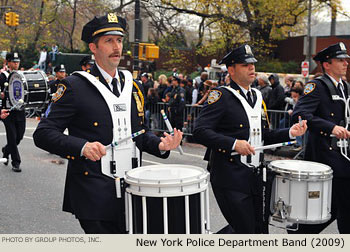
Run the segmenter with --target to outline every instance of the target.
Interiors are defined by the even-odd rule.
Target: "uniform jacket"
[[[329,165],[334,170],[333,177],[344,178],[350,178],[350,162],[346,160],[332,142],[336,141],[335,138],[331,138],[330,136],[334,126],[343,124],[340,122],[344,120],[344,102],[332,100],[330,91],[326,85],[322,80],[317,78],[306,84],[305,93],[299,100],[294,109],[292,117],[293,121],[297,121],[299,115],[305,120],[307,120],[309,134],[308,137],[305,155],[305,160],[320,162]],[[345,94],[347,97],[347,84],[344,85]],[[325,78],[329,78],[326,74]],[[336,90],[335,84],[334,89]]]
[[[176,115],[182,115],[184,111],[186,103],[185,98],[185,91],[182,87],[178,86],[172,89],[169,104],[170,110]]]
[[[63,210],[75,214],[77,218],[81,219],[100,220],[118,220],[121,204],[124,199],[117,199],[114,179],[106,176],[101,173],[101,161],[94,162],[79,156],[82,148],[87,141],[92,142],[97,141],[105,145],[112,143],[112,119],[109,110],[105,101],[99,92],[93,85],[83,78],[79,76],[72,75],[63,80],[62,83],[66,88],[60,98],[52,103],[51,110],[47,118],[42,119],[33,135],[35,143],[38,147],[68,159],[68,165],[64,197]],[[143,122],[143,115],[138,112],[134,96],[132,99],[131,112],[132,132],[136,132],[142,129],[146,129],[146,133],[136,138],[137,147],[141,150],[162,158],[168,157],[169,151],[162,155],[158,148],[160,141],[153,133],[149,132]],[[104,84],[109,88],[108,85],[95,65],[91,70],[91,74],[95,76]],[[124,80],[123,74],[119,73],[120,78],[123,86]],[[62,134],[65,129],[68,129],[69,135]],[[133,92],[138,92],[137,88],[133,87]],[[137,83],[138,87],[142,89],[142,85]],[[130,83],[125,83],[125,85],[133,85]],[[56,96],[62,88],[57,91]]]
[[[231,156],[232,148],[236,139],[241,140],[248,140],[249,136],[249,123],[248,118],[242,104],[236,96],[228,90],[224,88],[216,88],[212,90],[217,90],[222,93],[221,97],[215,102],[210,104],[206,103],[202,109],[195,123],[194,136],[197,141],[202,144],[211,149],[210,162],[210,175],[213,186],[232,189],[249,194],[257,192],[253,182],[256,176],[252,170],[240,162],[240,155]],[[263,138],[266,144],[281,142],[285,141],[289,139],[289,133],[288,129],[273,131],[266,128],[263,128]],[[231,82],[230,87],[241,92],[239,86],[235,83]]]

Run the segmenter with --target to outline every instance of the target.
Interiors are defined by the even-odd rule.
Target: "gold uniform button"
[[[329,147],[329,150],[332,150],[332,147]]]
[[[93,124],[96,128],[98,126],[98,122],[94,122]]]
[[[84,171],[84,175],[87,176],[88,174],[87,170],[85,173]]]
[[[67,159],[70,159],[71,158],[68,154],[67,157]]]
[[[323,131],[321,131],[320,133],[322,136],[323,132]]]
[[[233,162],[233,159],[231,157],[230,161]]]
[[[218,149],[219,152],[221,152],[221,149]]]
[[[327,136],[327,133],[324,133],[324,136]]]
[[[223,153],[227,152],[225,151],[227,150],[222,150]]]
[[[240,128],[244,127],[243,126],[243,124],[240,124]]]
[[[334,116],[334,113],[331,113],[331,116]]]

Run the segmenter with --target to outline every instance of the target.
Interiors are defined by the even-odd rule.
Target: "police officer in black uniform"
[[[250,126],[248,115],[240,99],[246,99],[249,105],[254,108],[260,91],[251,89],[251,84],[255,78],[255,68],[254,64],[256,61],[249,45],[243,45],[234,49],[221,60],[220,64],[226,64],[231,80],[230,87],[239,93],[235,94],[225,87],[213,88],[209,94],[208,99],[195,122],[194,136],[197,141],[207,147],[206,157],[209,157],[210,177],[213,191],[219,206],[225,218],[236,233],[260,233],[267,232],[262,224],[263,214],[263,205],[262,180],[254,170],[241,162],[241,156],[255,154],[254,147],[249,144]],[[269,130],[263,119],[260,126],[264,143],[268,144],[286,141],[293,137],[303,134],[307,129],[305,120],[302,126],[295,124],[289,129]],[[232,151],[237,151],[239,155],[231,155]],[[259,109],[263,106],[259,104]]]
[[[183,128],[184,118],[184,112],[186,103],[185,96],[185,89],[179,86],[180,81],[181,81],[177,74],[175,73],[174,73],[172,81],[172,88],[169,103],[170,114],[169,119],[172,126],[178,129],[182,129]]]
[[[79,221],[85,233],[125,233],[124,198],[117,198],[115,179],[102,174],[100,158],[107,154],[105,146],[110,144],[113,139],[113,126],[111,113],[104,98],[94,85],[80,75],[71,75],[63,80],[57,87],[57,91],[54,95],[50,113],[47,118],[42,119],[33,135],[34,141],[38,147],[69,159],[66,181],[63,206],[63,210],[74,214]],[[94,76],[114,94],[117,99],[127,85],[131,85],[132,90],[131,95],[131,132],[137,132],[145,128],[145,133],[137,137],[135,141],[138,149],[162,158],[167,158],[170,150],[176,148],[180,142],[183,134],[175,129],[174,136],[165,133],[165,137],[159,138],[149,131],[144,124],[144,95],[141,84],[131,80],[127,82],[124,74],[117,69],[122,55],[123,42],[126,26],[126,20],[110,12],[107,16],[96,17],[85,25],[82,32],[82,40],[86,42],[95,56],[96,63],[90,73]],[[67,127],[69,131],[69,135],[62,134]]]
[[[66,77],[66,70],[64,65],[62,64],[58,65],[54,68],[55,76],[56,74],[56,79],[52,81],[49,82],[50,89],[50,93],[52,94],[56,93],[57,89],[57,85]]]
[[[95,62],[94,55],[87,55],[89,56],[85,56],[81,59],[80,63],[79,63],[83,71],[87,71],[87,70],[91,69]]]
[[[346,139],[350,138],[350,134],[349,129],[346,125],[347,121],[345,117],[345,103],[341,100],[333,100],[337,96],[347,100],[350,94],[349,84],[342,80],[346,73],[348,66],[348,61],[349,57],[345,45],[341,42],[330,46],[317,53],[313,60],[319,61],[323,69],[324,75],[309,82],[305,85],[304,94],[299,100],[294,109],[292,117],[294,121],[299,115],[304,119],[308,120],[309,132],[305,153],[305,160],[314,161],[329,165],[333,170],[331,220],[324,224],[310,225],[299,225],[298,233],[319,233],[330,224],[333,220],[337,219],[338,229],[340,233],[350,233],[350,162],[341,154],[337,144],[338,139]]]
[[[21,160],[19,152],[17,147],[23,138],[25,131],[26,123],[25,112],[23,108],[19,110],[15,109],[10,112],[6,119],[3,120],[6,129],[7,145],[2,148],[3,156],[9,160],[9,156],[11,156],[12,170],[15,172],[21,172],[20,164]],[[9,98],[6,94],[5,89],[7,89],[8,79],[9,75],[11,72],[19,69],[20,62],[20,58],[17,52],[12,53],[8,53],[6,56],[6,60],[9,68],[9,72],[5,72],[1,73],[0,78],[0,85],[2,93],[2,109],[10,108]],[[8,161],[4,164],[7,165]]]

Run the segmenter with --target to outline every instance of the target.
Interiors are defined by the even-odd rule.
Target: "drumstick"
[[[11,107],[9,111],[11,111],[16,110],[21,108],[24,102],[23,99],[19,99],[17,104],[16,105]]]
[[[144,129],[143,129],[139,131],[131,134],[131,135],[119,140],[119,141],[112,142],[110,145],[106,146],[106,149],[113,147],[115,147],[122,143],[128,141],[126,140],[132,139],[146,132],[145,131]]]
[[[168,119],[166,114],[165,114],[164,110],[162,110],[160,111],[167,127],[170,133],[170,135],[174,135],[174,131]],[[177,147],[181,155],[185,154],[184,153],[181,146],[180,145]]]
[[[263,146],[259,146],[254,148],[256,152],[257,151],[262,150],[275,148],[285,146],[291,145],[296,143],[296,141],[288,141],[290,142],[285,142],[274,144]],[[240,154],[237,152],[233,152],[232,151],[231,156]]]
[[[302,120],[300,115],[298,118],[299,120],[299,124],[301,128],[303,125]]]

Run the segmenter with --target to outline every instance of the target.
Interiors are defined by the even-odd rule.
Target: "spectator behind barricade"
[[[226,66],[222,66],[221,69],[221,71],[219,75],[218,86],[224,86],[225,84],[225,77],[227,74],[227,68]]]
[[[52,62],[56,61],[56,57],[58,53],[58,46],[56,44],[52,44],[51,51],[49,53]]]
[[[206,72],[202,72],[200,77],[200,81],[201,81],[198,86],[198,94],[197,101],[201,100],[204,95],[205,91],[204,93],[204,83],[207,79],[208,81],[208,73]]]
[[[168,103],[169,103],[171,95],[171,92],[169,92],[165,94],[165,98],[161,100],[163,101],[161,102]]]
[[[38,62],[40,70],[44,71],[45,73],[46,71],[46,66],[47,52],[45,47],[42,47],[40,53],[39,60]]]
[[[141,74],[141,79],[144,90],[145,96],[146,94],[145,101],[145,125],[149,127],[150,116],[149,103],[147,93],[148,95],[148,90],[152,87],[150,82],[148,78],[148,74],[145,72]]]
[[[148,126],[152,129],[159,129],[158,124],[159,126],[159,121],[157,117],[158,116],[157,111],[157,104],[159,101],[159,97],[156,88],[150,88],[148,91],[147,97],[148,103],[148,109],[150,112],[150,116],[149,125],[146,126]],[[147,111],[147,108],[146,109]]]
[[[197,103],[198,95],[198,85],[199,85],[195,80],[194,82],[194,86],[192,92],[192,100],[191,104],[192,106],[196,104]]]
[[[38,61],[33,61],[33,66],[28,70],[34,70],[32,71],[40,70],[39,66],[37,62]]]
[[[286,75],[284,80],[285,82],[284,92],[285,96],[290,97],[291,95],[291,90],[293,86],[295,81],[293,77],[294,76],[288,75]]]
[[[192,102],[192,93],[194,88],[193,85],[193,80],[188,78],[186,80],[185,92],[186,94],[186,104],[191,104]]]
[[[295,88],[301,89],[303,92],[304,88],[304,83],[302,81],[298,80],[299,81],[295,81],[292,87],[292,89]]]
[[[160,75],[159,75],[158,79],[158,83],[157,92],[160,99],[163,99],[165,97],[165,93],[164,92],[168,86],[167,79],[166,75],[162,74]]]
[[[261,74],[258,74],[256,80],[258,81],[258,85],[257,89],[262,93],[263,99],[266,105],[267,104],[269,103],[269,98],[271,94],[272,90],[272,87],[270,86],[270,82],[267,75],[263,73],[259,73]]]
[[[171,76],[170,75],[167,79],[167,87],[164,91],[163,93],[164,95],[168,93],[169,91],[171,94],[172,88],[173,88],[171,82],[172,84],[172,81],[173,77]],[[162,97],[165,98],[165,97],[166,96]]]
[[[272,89],[271,95],[269,100],[269,104],[267,105],[268,109],[275,110],[284,110],[284,100],[285,96],[284,94],[284,90],[280,83],[279,78],[277,74],[271,74],[268,79],[270,81]]]
[[[217,87],[219,85],[215,82],[213,82],[209,80],[206,80],[204,83],[204,94],[201,100],[200,100],[195,104],[192,106],[197,106],[201,105],[208,100],[207,99],[207,98],[210,91],[213,87]]]
[[[153,88],[154,88],[154,81],[152,73],[147,73],[148,77],[148,82],[150,83],[150,87]]]

